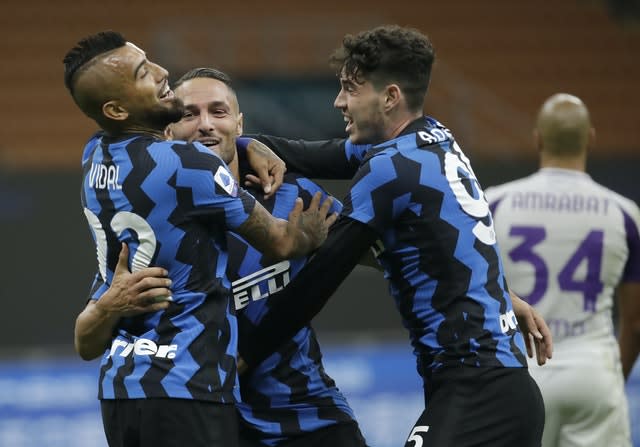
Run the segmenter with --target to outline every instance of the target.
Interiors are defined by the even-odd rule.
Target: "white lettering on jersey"
[[[432,129],[418,131],[417,134],[419,138],[429,145],[439,143],[452,139],[452,133],[447,129],[434,128]]]
[[[587,195],[580,193],[557,191],[540,192],[538,191],[515,191],[511,198],[511,207],[515,210],[541,210],[571,213],[583,213],[607,215],[609,210],[609,201],[606,197],[602,197],[594,195]]]
[[[92,163],[89,175],[89,187],[97,189],[104,189],[119,190],[123,187],[118,183],[119,173],[119,166],[115,165],[109,165],[109,166],[99,163]]]
[[[290,282],[290,265],[289,261],[285,260],[270,266],[246,276],[232,282],[232,288],[236,310],[242,309],[248,305],[250,301],[257,301],[281,290]],[[260,288],[260,284],[264,284],[265,280],[267,290],[263,294]]]
[[[166,345],[158,345],[151,340],[140,338],[131,343],[121,339],[115,339],[112,344],[108,357],[111,357],[117,354],[121,357],[126,357],[132,354],[142,356],[153,356],[157,358],[164,358],[171,359],[175,358],[178,347],[178,344]]]
[[[505,334],[511,330],[515,330],[517,327],[517,320],[514,312],[515,311],[511,310],[504,314],[500,314],[499,318],[501,330]]]

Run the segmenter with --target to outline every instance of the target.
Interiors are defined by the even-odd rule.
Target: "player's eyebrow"
[[[134,79],[137,79],[138,72],[142,67],[143,66],[148,62],[146,58],[144,58],[140,64],[135,68],[134,73]]]

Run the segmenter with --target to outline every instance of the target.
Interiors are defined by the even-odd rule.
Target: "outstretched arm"
[[[238,147],[241,158],[245,150],[249,156],[252,151],[259,153],[270,149],[286,163],[287,169],[311,178],[330,179],[351,179],[357,170],[366,152],[372,146],[368,145],[355,145],[345,139],[335,139],[308,141],[299,139],[295,140],[275,136],[257,134],[247,135],[238,139]]]
[[[302,211],[303,203],[301,198],[296,199],[296,203],[287,220],[280,219],[272,216],[264,207],[257,202],[248,219],[234,231],[241,235],[253,246],[274,261],[302,256],[308,254],[320,246],[326,238],[329,228],[337,219],[337,213],[328,214],[333,200],[330,196],[320,204],[322,194],[318,191],[313,197],[307,210]]]
[[[283,290],[269,297],[269,312],[257,327],[251,326],[239,328],[244,335],[240,337],[239,346],[240,356],[249,368],[257,365],[309,322],[321,309],[342,282],[358,263],[362,256],[379,236],[374,230],[364,224],[342,216],[330,231],[327,240],[318,250],[309,262]]]
[[[167,271],[159,267],[151,267],[143,269],[135,273],[130,273],[128,269],[128,247],[123,243],[110,287],[97,301],[91,300],[77,317],[74,330],[74,343],[76,351],[84,360],[91,360],[101,355],[110,343],[116,326],[122,317],[130,316],[162,310],[169,306],[171,292],[168,288],[172,282],[167,278]]]
[[[620,347],[622,366],[625,380],[628,378],[639,355],[640,351],[640,282],[625,282],[620,285],[617,292],[619,307],[618,317],[619,325],[619,334],[618,339]]]

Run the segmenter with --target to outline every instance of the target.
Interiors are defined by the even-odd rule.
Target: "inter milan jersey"
[[[554,168],[544,168],[531,176],[486,190],[495,218],[495,226],[511,288],[539,310],[552,331],[555,346],[559,347],[567,343],[567,356],[583,350],[606,346],[613,350],[618,349],[612,326],[612,313],[615,289],[621,281],[640,281],[640,211],[635,203],[596,183],[584,172]]]
[[[325,373],[318,341],[312,328],[307,325],[248,374],[241,377],[241,402],[237,403],[245,435],[259,439],[268,445],[274,445],[336,423],[353,421],[354,416],[344,397],[336,387],[334,381]],[[272,264],[242,238],[234,233],[229,232],[228,241],[229,256],[228,275],[232,283],[234,305],[238,313],[238,318],[251,325],[256,325],[269,311],[269,296],[285,287],[306,262],[306,258],[289,259]],[[283,184],[272,198],[264,200],[258,190],[256,197],[274,216],[286,219],[298,196],[302,197],[306,207],[316,191],[322,191],[320,187],[308,179],[294,174],[286,174]],[[241,331],[240,335],[241,345],[260,343],[260,340],[252,339]],[[332,212],[340,212],[341,204],[334,200]],[[241,323],[240,328],[247,327]]]
[[[518,329],[507,288],[488,204],[468,160],[447,128],[432,118],[424,117],[412,123],[399,137],[381,144],[369,150],[353,181],[341,217],[357,220],[372,228],[380,235],[384,249],[379,258],[404,325],[409,331],[415,353],[420,357],[422,367],[431,370],[457,366],[491,367],[497,366],[522,367],[526,365],[523,336]]]
[[[161,266],[168,270],[172,285],[173,301],[166,310],[123,319],[119,323],[111,345],[102,356],[99,388],[99,399],[180,398],[232,403],[236,394],[237,328],[234,309],[230,305],[230,284],[226,277],[227,258],[225,230],[236,228],[245,222],[255,205],[253,197],[238,187],[223,161],[199,143],[172,142],[137,133],[115,140],[98,134],[88,142],[83,155],[82,205],[96,243],[99,271],[92,293],[92,299],[98,299],[110,284],[122,241],[130,246],[130,266],[133,271],[149,266]]]

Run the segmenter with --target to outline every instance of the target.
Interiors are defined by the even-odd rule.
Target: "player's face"
[[[150,127],[154,129],[162,130],[170,123],[179,120],[182,115],[182,103],[174,97],[174,93],[169,87],[167,70],[147,59],[145,52],[131,43],[127,43],[126,45],[111,52],[102,60],[103,64],[109,68],[110,84],[113,85],[117,104],[127,112],[127,119],[129,127]]]
[[[216,79],[208,78],[195,78],[182,83],[176,90],[176,96],[184,102],[184,112],[181,120],[171,125],[173,138],[191,142],[198,141],[214,151],[228,164],[234,159],[236,152],[236,139],[242,132],[242,115],[239,111],[239,106],[236,96],[225,83]]]
[[[340,77],[341,88],[334,102],[334,107],[340,109],[347,124],[345,130],[348,134],[351,141],[356,144],[376,144],[385,140],[385,125],[383,109],[384,101],[382,93],[378,92],[370,81],[358,82],[351,76],[349,76],[343,71]]]

